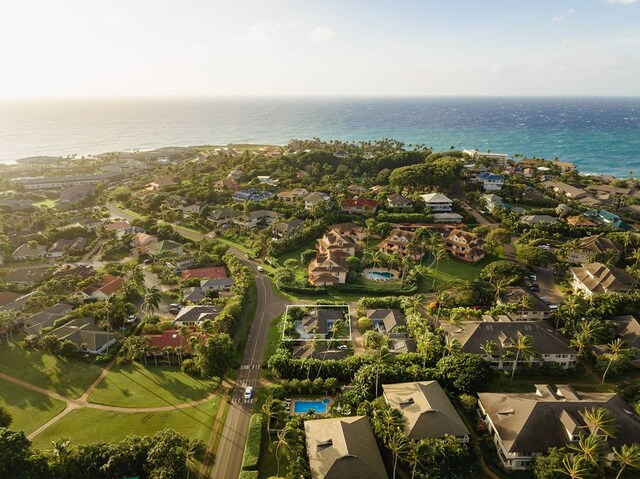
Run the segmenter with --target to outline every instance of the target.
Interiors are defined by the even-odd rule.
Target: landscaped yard
[[[45,449],[50,447],[51,442],[63,438],[71,439],[72,444],[81,444],[101,441],[110,443],[117,442],[129,435],[151,435],[160,430],[167,428],[173,429],[191,438],[198,439],[206,443],[210,436],[220,402],[220,396],[199,406],[165,412],[145,413],[128,413],[112,412],[89,408],[79,409],[68,414],[36,437],[33,442],[34,447]]]
[[[64,402],[51,398],[43,394],[29,390],[13,383],[0,379],[0,406],[6,407],[12,416],[13,421],[10,427],[14,430],[24,431],[28,435],[43,424],[64,410],[65,405]]]
[[[105,378],[92,392],[88,398],[89,402],[114,406],[131,407],[153,407],[173,405],[201,399],[214,391],[218,385],[218,381],[203,380],[195,378],[184,373],[176,366],[154,366],[152,360],[148,367],[138,363],[116,365],[108,372]]]
[[[498,258],[492,255],[487,255],[484,259],[475,264],[467,263],[447,256],[440,261],[436,272],[435,263],[429,270],[431,278],[435,275],[436,281],[436,289],[441,285],[457,280],[461,280],[472,281],[477,278],[484,267],[498,259]]]
[[[13,377],[72,398],[78,398],[88,388],[101,372],[102,367],[95,364],[82,361],[60,358],[26,347],[23,341],[15,341],[11,343],[0,345],[0,372]]]

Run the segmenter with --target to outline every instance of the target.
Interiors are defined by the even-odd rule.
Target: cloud
[[[283,35],[284,31],[283,27],[279,23],[265,22],[258,22],[250,25],[242,38],[252,41],[273,41],[279,38]]]
[[[606,0],[606,2],[612,4],[616,4],[627,5],[632,4],[637,2],[637,0]]]
[[[330,41],[336,38],[337,34],[333,29],[326,27],[317,27],[312,31],[310,32],[309,37],[310,40],[317,43]]]
[[[551,22],[554,23],[560,22],[565,20],[571,15],[574,13],[574,9],[569,9],[559,14],[552,17]]]

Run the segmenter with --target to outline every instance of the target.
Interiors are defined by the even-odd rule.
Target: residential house
[[[78,294],[85,299],[107,300],[120,291],[124,283],[122,278],[109,275],[105,275],[101,280],[84,289]]]
[[[92,354],[101,354],[104,352],[117,341],[116,335],[110,332],[104,331],[97,327],[93,317],[87,317],[83,318],[77,318],[54,330],[49,333],[59,338],[62,341],[68,340],[76,344],[78,350]]]
[[[552,166],[558,167],[562,173],[563,172],[576,171],[577,166],[573,163],[555,160],[552,162]]]
[[[445,212],[451,212],[452,209],[453,201],[444,195],[437,193],[429,193],[420,195],[426,205],[432,213]]]
[[[243,215],[242,211],[227,209],[229,208],[222,208],[209,213],[208,219],[217,227],[222,227],[229,226],[235,218],[237,218]]]
[[[87,198],[95,195],[95,187],[93,184],[83,183],[71,186],[61,191],[60,198],[56,204],[56,207],[60,209],[66,209],[71,207],[75,204]]]
[[[221,310],[221,306],[199,305],[189,305],[181,308],[175,319],[175,323],[177,327],[185,326],[190,327],[197,327],[207,320],[213,321],[217,317]]]
[[[188,269],[181,271],[181,280],[184,281],[194,278],[201,279],[218,279],[227,278],[227,274],[225,266],[214,266],[216,267],[211,267]]]
[[[345,159],[349,157],[349,153],[345,150],[343,149],[341,149],[334,153],[334,155],[335,157],[341,159]]]
[[[379,449],[368,419],[365,415],[335,418],[311,420],[304,421],[306,447],[312,479],[388,479],[384,464],[380,455]]]
[[[95,275],[96,271],[92,265],[78,264],[65,264],[60,267],[52,276],[56,278],[61,278],[65,276],[74,275],[80,276],[82,279],[86,279]]]
[[[519,218],[519,221],[532,226],[538,224],[554,224],[558,223],[558,218],[547,215],[524,215]]]
[[[257,176],[257,181],[258,179],[259,183],[264,184],[271,186],[277,186],[278,182],[280,181],[276,179],[272,179],[270,176],[266,176],[262,175],[264,176]]]
[[[458,229],[453,229],[444,240],[444,248],[452,257],[471,263],[475,263],[483,259],[485,254],[484,250],[482,249],[483,241],[476,235],[472,233]]]
[[[11,256],[13,260],[17,261],[38,259],[39,258],[43,258],[47,256],[47,252],[46,247],[36,243],[36,244],[25,243],[20,246],[13,252]]]
[[[183,254],[183,247],[180,243],[170,240],[163,240],[152,244],[148,247],[147,251],[149,255],[154,256],[158,256],[164,254],[173,254],[179,256]]]
[[[157,178],[146,185],[146,189],[150,191],[157,191],[172,186],[179,184],[174,177],[170,176],[163,176]]]
[[[75,222],[88,231],[86,232],[93,232],[98,231],[103,224],[103,222],[99,219],[88,217],[79,218],[75,219]]]
[[[622,247],[605,236],[599,235],[594,235],[585,238],[581,238],[578,245],[568,251],[567,260],[570,263],[577,265],[591,262],[596,255],[607,254],[613,254],[616,261],[619,260],[622,253]]]
[[[611,321],[615,322],[616,324],[617,335],[625,341],[625,346],[629,348],[636,348],[640,350],[640,322],[632,315],[625,315],[611,318]]]
[[[10,303],[23,296],[21,293],[17,293],[6,291],[0,291],[0,306],[4,306],[6,304]]]
[[[273,226],[273,230],[276,236],[281,238],[285,238],[293,235],[300,231],[304,226],[305,222],[302,219],[294,218],[289,220],[276,223]]]
[[[301,320],[301,326],[307,334],[325,338],[331,335],[334,324],[345,319],[345,316],[343,310],[339,308],[317,308],[307,315]]]
[[[507,470],[529,470],[536,456],[546,454],[551,447],[577,446],[579,439],[595,432],[594,427],[585,421],[581,413],[589,409],[604,408],[611,414],[617,427],[616,435],[605,437],[607,454],[611,454],[611,448],[640,443],[640,421],[630,405],[618,393],[602,392],[577,392],[571,385],[558,385],[538,384],[534,393],[479,393],[479,410],[496,447],[499,459]]]
[[[230,291],[234,283],[233,278],[215,278],[213,279],[205,279],[201,280],[200,285],[201,290],[206,294],[209,290],[218,291]]]
[[[308,189],[303,188],[296,188],[289,191],[284,191],[277,194],[278,201],[289,202],[293,202],[304,198],[309,195]]]
[[[319,192],[312,192],[304,198],[305,206],[305,210],[309,211],[313,209],[313,207],[320,204],[326,207],[329,207],[331,203],[331,199],[329,195],[325,193]]]
[[[594,222],[586,218],[579,216],[571,216],[566,218],[567,223],[572,226],[589,227],[594,227],[598,225]]]
[[[327,251],[318,253],[314,259],[308,264],[308,279],[310,284],[314,286],[332,286],[335,284],[342,284],[346,283],[347,275],[349,271],[346,259],[349,255],[341,251],[335,251],[329,250]]]
[[[246,215],[235,218],[232,222],[245,229],[251,229],[259,227],[264,227],[272,225],[281,220],[285,215],[278,212],[267,210],[258,210],[250,212]]]
[[[418,263],[424,255],[424,249],[415,241],[416,233],[397,229],[393,229],[385,240],[377,245],[378,250],[388,254],[396,254],[405,257],[409,257]]]
[[[244,174],[242,170],[238,169],[235,169],[228,173],[227,178],[232,179],[238,181],[243,175]]]
[[[486,205],[487,210],[492,213],[497,207],[506,209],[510,209],[512,206],[504,202],[503,198],[498,195],[494,194],[487,194],[482,197]]]
[[[559,181],[546,181],[541,184],[545,187],[551,189],[556,193],[563,195],[570,199],[577,200],[588,196],[588,193],[584,190],[567,184]]]
[[[47,254],[50,257],[54,258],[63,256],[66,252],[73,253],[77,253],[83,251],[87,244],[87,238],[82,238],[70,239],[59,239],[48,249]]]
[[[405,420],[403,428],[408,437],[415,441],[426,439],[441,439],[447,436],[454,436],[461,442],[465,443],[469,442],[469,430],[437,380],[425,381],[400,383],[383,385],[383,396],[386,402],[390,407],[399,410]]]
[[[387,205],[391,208],[397,210],[408,210],[413,209],[413,205],[411,200],[399,194],[392,194],[387,196]]]
[[[339,224],[335,224],[329,227],[329,231],[331,231],[349,240],[354,243],[357,243],[363,241],[367,238],[368,234],[366,230],[361,226],[356,225],[352,223],[341,223]]]
[[[320,253],[331,252],[338,252],[343,253],[347,256],[355,256],[357,246],[350,237],[334,229],[331,229],[320,238],[317,243],[317,248]]]
[[[159,241],[157,237],[144,233],[137,233],[131,238],[130,246],[135,249],[139,252],[147,252],[148,248]]]
[[[475,177],[476,181],[480,182],[482,184],[484,191],[497,191],[501,190],[503,186],[506,178],[502,175],[494,174],[490,172],[486,171],[478,174]]]
[[[498,301],[499,304],[507,305],[512,307],[508,314],[509,318],[515,321],[531,321],[548,319],[551,315],[551,311],[548,305],[536,294],[526,290],[522,287],[517,286],[506,288],[504,292],[499,296]]]
[[[183,354],[192,354],[193,351],[189,342],[189,338],[180,335],[179,331],[175,329],[162,331],[160,334],[145,334],[141,336],[147,340],[150,348],[156,348],[160,351],[163,351],[165,347],[169,347],[174,350],[179,347],[183,349]],[[208,336],[203,333],[201,333],[196,336],[190,334],[190,337],[197,337],[200,344],[204,343]]]
[[[5,281],[10,284],[23,285],[32,285],[44,279],[47,271],[47,268],[38,267],[40,268],[19,268],[8,272],[5,277]]]
[[[450,224],[455,224],[462,223],[463,219],[462,215],[455,213],[436,213],[431,215],[434,223],[439,224],[449,223]]]
[[[274,193],[267,191],[251,189],[245,190],[240,190],[233,193],[232,198],[235,201],[240,202],[253,201],[257,202],[263,200],[275,197]]]
[[[378,205],[377,201],[363,198],[359,197],[355,197],[346,200],[341,206],[340,212],[347,214],[353,214],[362,215],[374,213],[376,212]]]
[[[535,175],[535,171],[533,168],[529,167],[523,169],[523,176],[526,178],[533,178]]]
[[[179,209],[182,211],[184,217],[187,217],[191,215],[199,215],[205,205],[202,203],[198,202],[196,203],[180,207]]]
[[[240,188],[239,184],[234,179],[230,178],[226,178],[216,181],[214,184],[214,191],[219,192],[229,191],[234,192],[239,190]]]
[[[599,224],[609,226],[613,228],[619,229],[623,231],[628,231],[633,228],[625,222],[618,215],[605,210],[599,210],[590,210],[585,212],[585,216]]]
[[[374,329],[393,338],[406,338],[408,335],[406,329],[406,319],[404,313],[399,309],[372,309],[365,312],[366,316],[372,321]]]
[[[52,327],[55,321],[62,318],[72,311],[73,307],[71,305],[63,303],[58,303],[40,312],[19,320],[18,326],[24,329],[27,334],[39,334],[42,329]]]
[[[191,287],[183,288],[182,293],[183,301],[189,303],[198,303],[203,300],[204,300],[206,296],[202,290],[199,286],[197,287]]]
[[[456,326],[447,332],[449,342],[455,339],[461,344],[461,352],[481,355],[485,361],[489,362],[493,369],[504,370],[512,370],[515,357],[513,355],[505,356],[505,353],[513,352],[512,342],[523,336],[529,336],[533,338],[533,347],[538,355],[528,358],[521,356],[517,367],[540,364],[544,362],[556,363],[565,369],[574,368],[577,352],[569,346],[568,341],[553,330],[550,324],[545,321],[517,321],[503,322],[465,321],[460,326]],[[489,356],[485,350],[486,346],[490,340],[496,348],[496,352]]]
[[[588,263],[569,268],[573,277],[572,286],[576,292],[581,291],[588,296],[595,294],[618,293],[630,293],[636,290],[638,286],[638,279],[630,275],[620,268],[614,267],[609,267],[602,263],[597,262],[595,263]]]
[[[360,185],[355,184],[351,184],[351,185],[347,187],[347,192],[353,195],[361,195],[367,192],[366,188]]]

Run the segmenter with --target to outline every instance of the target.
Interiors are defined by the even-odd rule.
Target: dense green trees
[[[198,344],[195,350],[194,363],[200,373],[204,377],[221,377],[234,365],[234,347],[232,338],[227,333],[219,333],[207,338],[204,344]]]

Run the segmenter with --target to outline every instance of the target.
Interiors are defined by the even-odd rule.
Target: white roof
[[[426,203],[435,202],[439,203],[444,202],[451,202],[453,201],[444,195],[439,193],[427,193],[429,194],[425,194],[421,195],[421,197]]]

